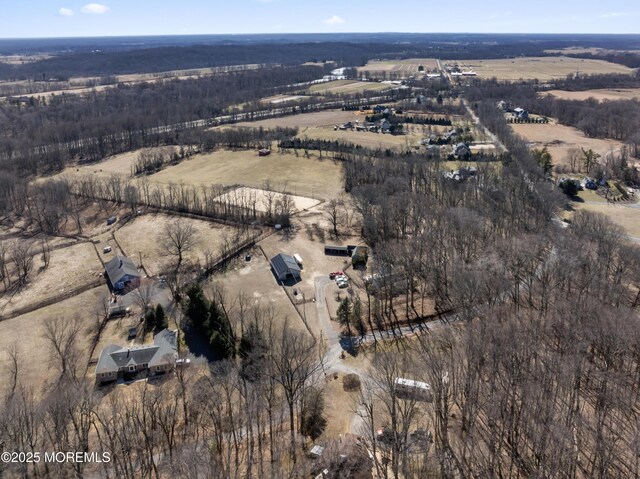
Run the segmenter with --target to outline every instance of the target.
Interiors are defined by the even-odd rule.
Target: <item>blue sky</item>
[[[414,0],[99,0],[95,3],[75,0],[3,0],[0,12],[0,38],[135,35],[258,33],[342,32],[409,32],[550,33],[640,33],[640,0],[533,0],[458,0],[454,1]]]

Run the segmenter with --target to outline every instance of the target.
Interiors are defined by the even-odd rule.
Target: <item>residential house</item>
[[[119,380],[127,380],[142,376],[147,376],[151,377],[165,374],[173,370],[177,356],[177,331],[165,329],[155,336],[153,344],[133,347],[123,347],[113,344],[106,346],[101,352],[95,371],[97,383],[104,383]]]
[[[128,291],[135,289],[140,285],[140,280],[141,276],[134,262],[128,257],[117,255],[105,264],[105,272],[113,290],[117,292]]]
[[[455,147],[453,153],[454,157],[461,160],[469,160],[471,157],[471,151],[469,147],[469,146],[464,143],[458,143]]]

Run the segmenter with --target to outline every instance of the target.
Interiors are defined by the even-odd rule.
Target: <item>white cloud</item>
[[[601,18],[612,18],[617,17],[628,16],[629,14],[630,13],[613,12],[612,13],[608,13],[604,14],[601,15]]]
[[[333,26],[339,25],[345,23],[344,19],[336,15],[334,15],[330,18],[325,20],[324,23],[328,25]]]
[[[96,3],[85,4],[81,9],[82,13],[89,14],[102,14],[107,12],[111,9],[108,6]]]
[[[63,7],[58,10],[58,14],[62,16],[70,16],[74,15],[74,11],[70,9]]]

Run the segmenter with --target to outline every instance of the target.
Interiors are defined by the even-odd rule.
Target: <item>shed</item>
[[[114,291],[121,291],[125,289],[133,289],[139,286],[141,276],[134,262],[128,257],[117,255],[105,264],[105,271],[108,278]]]
[[[290,279],[300,280],[301,276],[301,269],[293,256],[281,253],[272,258],[270,261],[272,268],[278,280],[283,281]]]
[[[326,245],[324,246],[325,255],[351,256],[351,252],[348,246]]]

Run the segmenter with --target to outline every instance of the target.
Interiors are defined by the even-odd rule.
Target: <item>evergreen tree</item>
[[[168,319],[166,315],[165,311],[161,304],[157,304],[155,311],[155,329],[164,329],[168,327]]]
[[[205,332],[207,329],[205,325],[209,315],[209,303],[200,285],[192,284],[187,290],[187,299],[186,306],[184,309],[185,316],[188,322],[201,332]]]
[[[348,335],[352,337],[351,326],[351,303],[349,297],[346,297],[341,303],[337,311],[337,318],[340,324],[347,327]]]

